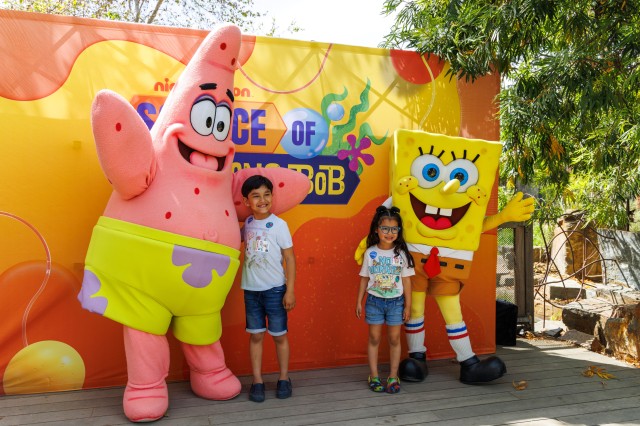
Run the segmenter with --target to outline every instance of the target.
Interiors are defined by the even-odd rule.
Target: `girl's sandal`
[[[392,394],[398,393],[400,390],[400,382],[398,378],[394,378],[390,377],[387,381],[386,392]]]
[[[368,380],[368,384],[371,391],[376,392],[384,392],[385,388],[382,384],[379,378],[380,377],[373,377],[369,376]]]

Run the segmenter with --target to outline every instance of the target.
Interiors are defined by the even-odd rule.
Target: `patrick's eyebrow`
[[[234,96],[231,90],[229,89],[227,89],[226,93],[233,103],[234,99]]]
[[[206,90],[215,89],[217,88],[217,84],[215,83],[204,83],[199,86],[202,90]]]

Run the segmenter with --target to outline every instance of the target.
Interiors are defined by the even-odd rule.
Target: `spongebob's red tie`
[[[430,254],[425,263],[423,267],[425,272],[430,279],[438,275],[441,271],[439,257],[438,258],[439,251],[437,247],[431,247]]]

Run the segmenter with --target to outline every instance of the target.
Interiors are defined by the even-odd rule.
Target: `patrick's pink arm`
[[[130,199],[144,192],[153,180],[156,168],[156,159],[151,137],[147,126],[130,104],[122,97],[114,92],[107,90],[102,90],[97,94],[92,107],[92,126],[99,160],[105,174],[116,192],[125,199]]]
[[[250,209],[244,205],[242,200],[241,187],[245,180],[250,176],[258,174],[267,177],[273,184],[272,213],[277,215],[294,207],[302,202],[309,192],[310,184],[308,177],[302,173],[286,168],[274,167],[276,168],[249,168],[240,170],[234,173],[233,179],[232,190],[234,203],[239,221],[244,221],[251,213]]]

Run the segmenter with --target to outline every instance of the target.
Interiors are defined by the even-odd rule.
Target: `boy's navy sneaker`
[[[290,378],[287,380],[278,380],[277,384],[276,397],[280,399],[284,399],[289,398],[292,394],[292,387],[291,380]]]
[[[255,383],[257,384],[252,384],[249,393],[249,398],[251,401],[258,402],[263,402],[265,399],[265,388],[264,383]]]

